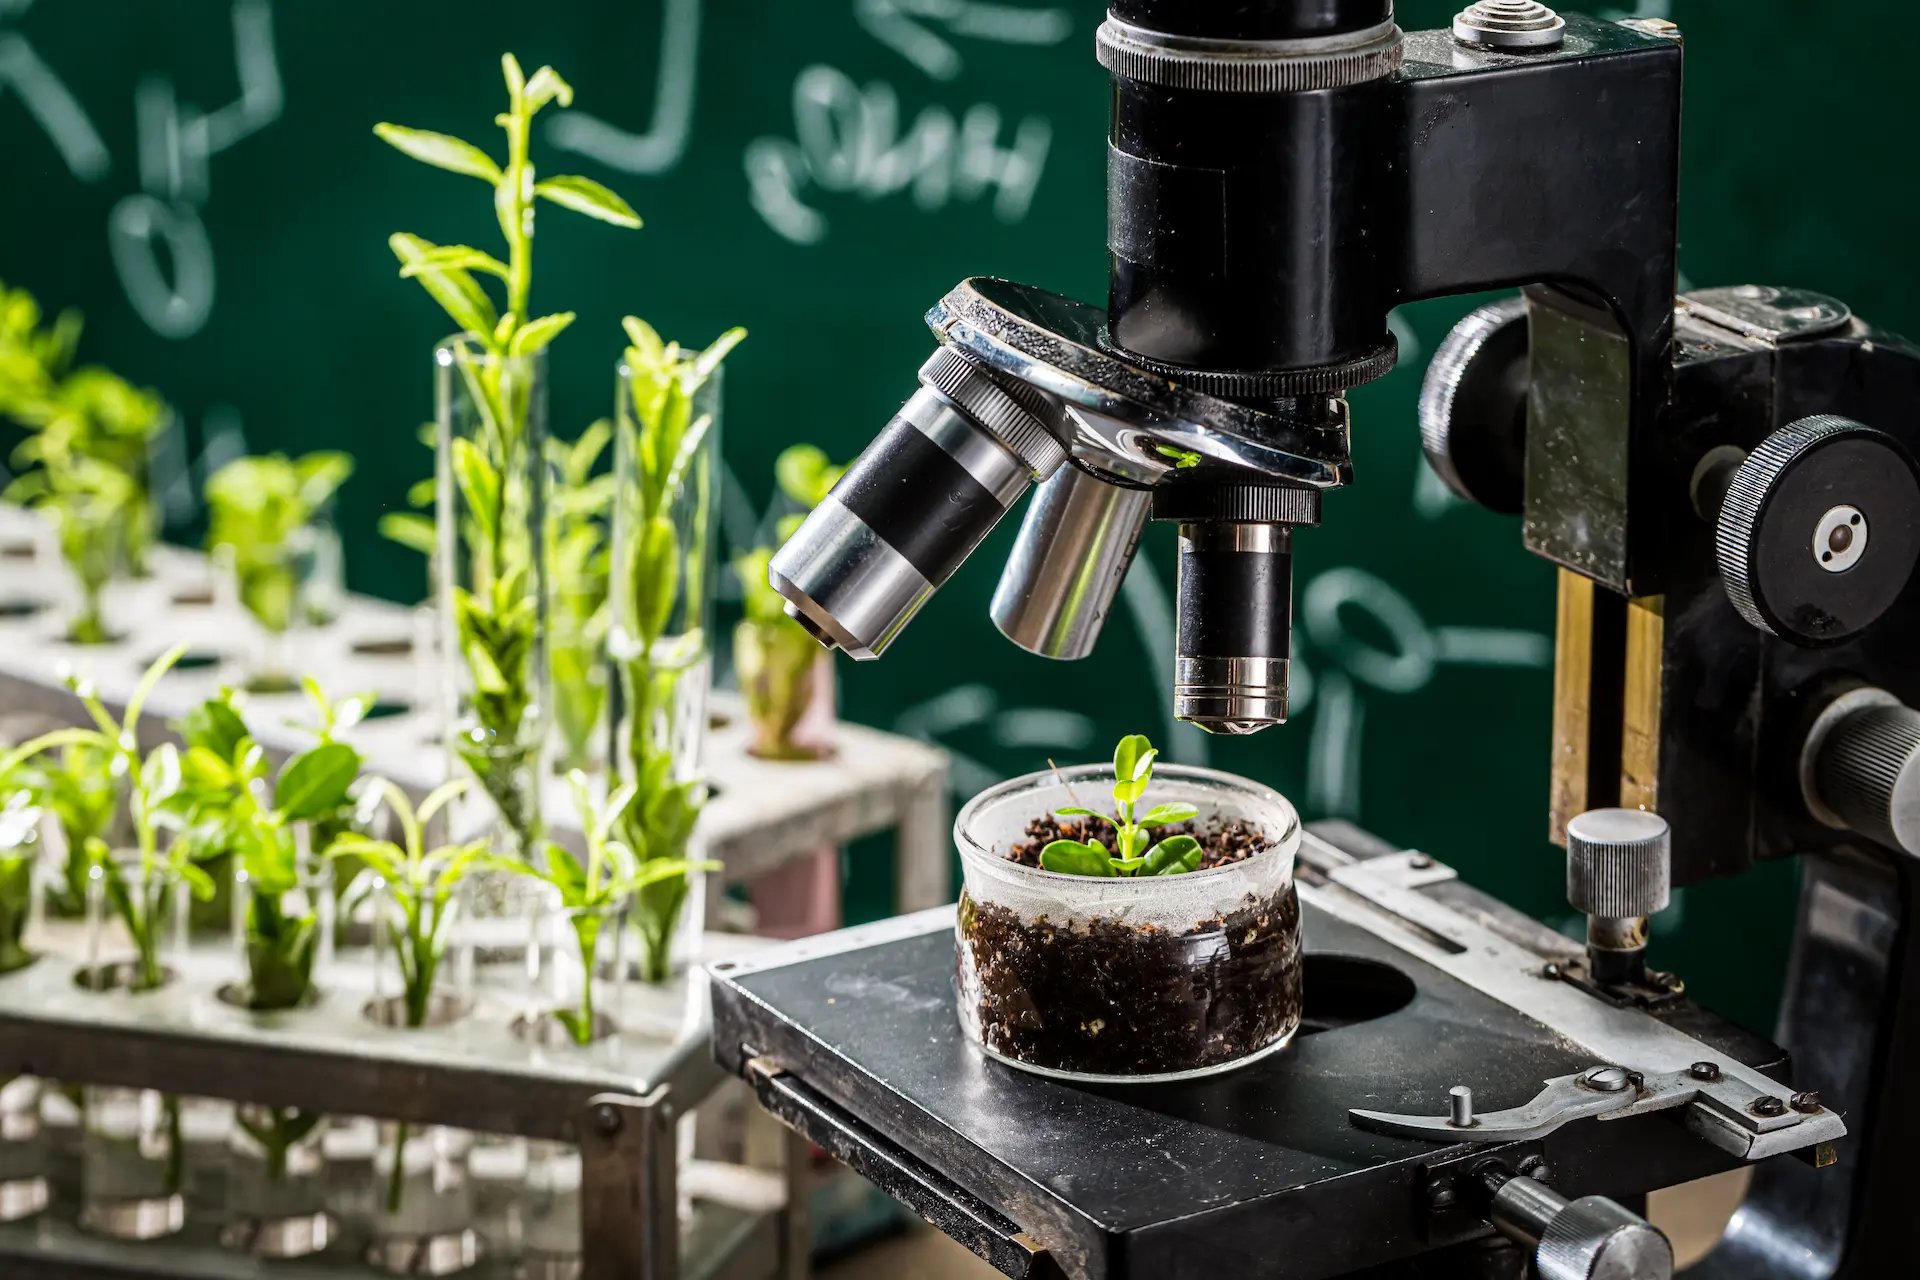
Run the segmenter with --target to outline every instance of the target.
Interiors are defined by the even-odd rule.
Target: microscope
[[[1723,1240],[1686,1275],[1747,1280],[1864,1280],[1908,1274],[1920,1081],[1920,593],[1908,589],[1920,552],[1920,350],[1817,293],[1753,284],[1675,295],[1683,33],[1666,20],[1595,21],[1527,0],[1480,0],[1442,31],[1402,32],[1389,0],[1113,0],[1096,49],[1112,79],[1106,308],[992,277],[964,280],[928,313],[938,343],[915,392],[771,565],[790,613],[825,644],[875,659],[1008,511],[1037,487],[991,607],[1001,632],[1032,652],[1068,660],[1090,651],[1148,522],[1178,529],[1176,714],[1217,734],[1246,734],[1286,721],[1294,543],[1310,556],[1325,497],[1351,481],[1349,393],[1395,367],[1389,310],[1417,299],[1517,288],[1462,321],[1430,362],[1418,416],[1426,459],[1459,496],[1518,521],[1526,547],[1559,567],[1550,819],[1588,935],[1582,947],[1461,883],[1448,867],[1339,823],[1312,827],[1300,860],[1310,1034],[1265,1062],[1208,1082],[1132,1088],[1070,1088],[983,1064],[952,1032],[950,922],[911,916],[713,974],[715,1052],[777,1114],[1010,1275],[1653,1279],[1675,1273],[1670,1243],[1644,1219],[1646,1193],[1747,1164],[1753,1181]],[[1777,1044],[1743,1032],[1687,1000],[1683,977],[1650,966],[1645,921],[1681,886],[1798,856],[1803,890]]]

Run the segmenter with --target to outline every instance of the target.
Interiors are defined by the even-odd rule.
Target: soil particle
[[[1191,821],[1154,829],[1155,841],[1176,835],[1192,835],[1202,843],[1203,853],[1199,869],[1204,870],[1240,861],[1270,847],[1270,843],[1258,829],[1241,820],[1225,823],[1213,822],[1206,825]],[[1117,844],[1114,824],[1102,818],[1063,818],[1050,814],[1032,820],[1026,827],[1027,840],[1014,844],[1005,855],[1007,859],[1028,867],[1039,867],[1042,850],[1054,840],[1098,841],[1111,852]]]

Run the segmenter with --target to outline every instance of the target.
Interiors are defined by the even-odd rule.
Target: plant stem
[[[174,1095],[165,1095],[163,1101],[168,1147],[165,1168],[165,1189],[172,1193],[180,1192],[184,1183],[184,1161],[182,1117],[179,1099]]]
[[[523,91],[513,93],[507,128],[508,161],[503,180],[506,196],[501,224],[509,248],[509,274],[507,282],[508,310],[522,326],[529,320],[530,289],[532,262],[532,238],[528,233],[529,203],[528,159],[530,122]]]
[[[386,1198],[386,1210],[389,1215],[398,1214],[403,1199],[404,1183],[404,1150],[409,1138],[409,1125],[405,1122],[400,1122],[395,1125],[393,1162],[389,1177]]]

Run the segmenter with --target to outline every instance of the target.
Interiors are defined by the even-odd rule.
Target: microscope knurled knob
[[[1567,826],[1567,891],[1570,904],[1585,915],[1629,920],[1650,916],[1668,905],[1671,885],[1671,835],[1668,823],[1656,813],[1626,809],[1598,809],[1578,815]]]
[[[1814,766],[1819,799],[1852,830],[1892,848],[1920,854],[1920,713],[1896,702],[1863,706],[1845,717],[1824,737]]]
[[[1040,479],[1047,479],[1067,461],[1067,451],[1048,425],[1062,420],[1062,411],[1042,392],[1026,384],[998,379],[989,374],[974,358],[949,345],[940,346],[921,368],[919,380],[961,409],[969,418],[999,441]]]
[[[1737,469],[1722,501],[1715,529],[1715,555],[1729,600],[1752,626],[1804,647],[1825,647],[1848,640],[1876,622],[1905,590],[1920,558],[1920,473],[1910,452],[1892,436],[1846,418],[1823,415],[1799,420],[1768,435]]]
[[[1524,507],[1525,434],[1528,391],[1530,335],[1525,301],[1516,296],[1478,308],[1453,328],[1429,362],[1417,409],[1424,454],[1435,473],[1455,495],[1502,514],[1518,514]]]
[[[1539,1280],[1671,1280],[1674,1264],[1671,1246],[1663,1233],[1644,1220],[1604,1197],[1588,1196],[1574,1201],[1548,1224],[1534,1253],[1535,1269]]]

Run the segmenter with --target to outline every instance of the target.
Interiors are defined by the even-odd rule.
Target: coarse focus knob
[[[1716,521],[1716,557],[1730,601],[1750,625],[1804,647],[1825,647],[1855,637],[1880,618],[1907,587],[1920,556],[1920,469],[1905,446],[1888,434],[1843,417],[1819,416],[1800,420],[1771,434],[1734,472]]]
[[[1828,706],[1810,732],[1802,758],[1802,780],[1810,810],[1828,825],[1849,829],[1889,847],[1920,856],[1920,714],[1881,689],[1863,688],[1844,694]]]
[[[1457,324],[1432,357],[1423,383],[1418,412],[1423,450],[1434,471],[1454,494],[1501,514],[1518,514],[1523,508],[1530,337],[1525,301],[1516,296],[1478,309]]]
[[[1618,920],[1649,917],[1668,905],[1670,893],[1671,838],[1669,824],[1656,813],[1627,809],[1597,809],[1580,814],[1567,824],[1567,894],[1572,908],[1588,915]]]
[[[1671,1245],[1662,1232],[1643,1219],[1604,1197],[1588,1196],[1571,1202],[1528,1176],[1501,1179],[1492,1199],[1490,1217],[1495,1227],[1509,1238],[1534,1246],[1534,1272],[1540,1280],[1671,1280],[1674,1264]]]

